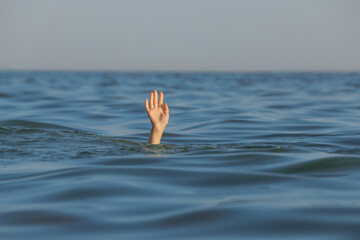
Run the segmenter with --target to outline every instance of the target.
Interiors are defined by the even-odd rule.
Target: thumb
[[[164,113],[168,115],[169,113],[169,109],[167,103],[165,103],[164,106]]]

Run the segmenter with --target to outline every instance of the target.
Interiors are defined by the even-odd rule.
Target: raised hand
[[[169,117],[169,109],[167,103],[163,104],[163,94],[164,93],[160,92],[158,100],[158,94],[156,90],[154,90],[150,95],[150,103],[147,98],[145,101],[145,107],[149,118],[152,124],[152,128],[150,136],[149,143],[155,144],[159,144],[164,130],[168,123]]]

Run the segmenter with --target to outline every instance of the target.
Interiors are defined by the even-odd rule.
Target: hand
[[[167,126],[169,118],[169,109],[167,103],[163,104],[163,94],[164,93],[160,92],[159,101],[158,98],[158,94],[156,90],[153,91],[155,92],[151,92],[150,97],[150,103],[147,98],[145,101],[145,107],[149,118],[152,124],[152,128],[149,142],[152,143],[156,144],[160,143],[161,137],[166,126]]]

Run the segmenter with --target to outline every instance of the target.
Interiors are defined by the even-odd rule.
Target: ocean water
[[[18,240],[27,239],[180,239],[360,239],[360,73],[128,73],[106,72],[0,72],[0,239]],[[143,103],[153,89],[163,91],[170,110],[170,120],[160,145],[147,145],[150,127]]]

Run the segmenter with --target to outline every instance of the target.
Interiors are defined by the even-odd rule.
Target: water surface
[[[0,239],[227,239],[360,239],[360,73],[144,73],[86,72],[0,72]],[[144,102],[153,88],[163,92],[170,108],[170,120],[161,144],[157,146],[146,144],[151,126],[144,108]]]

